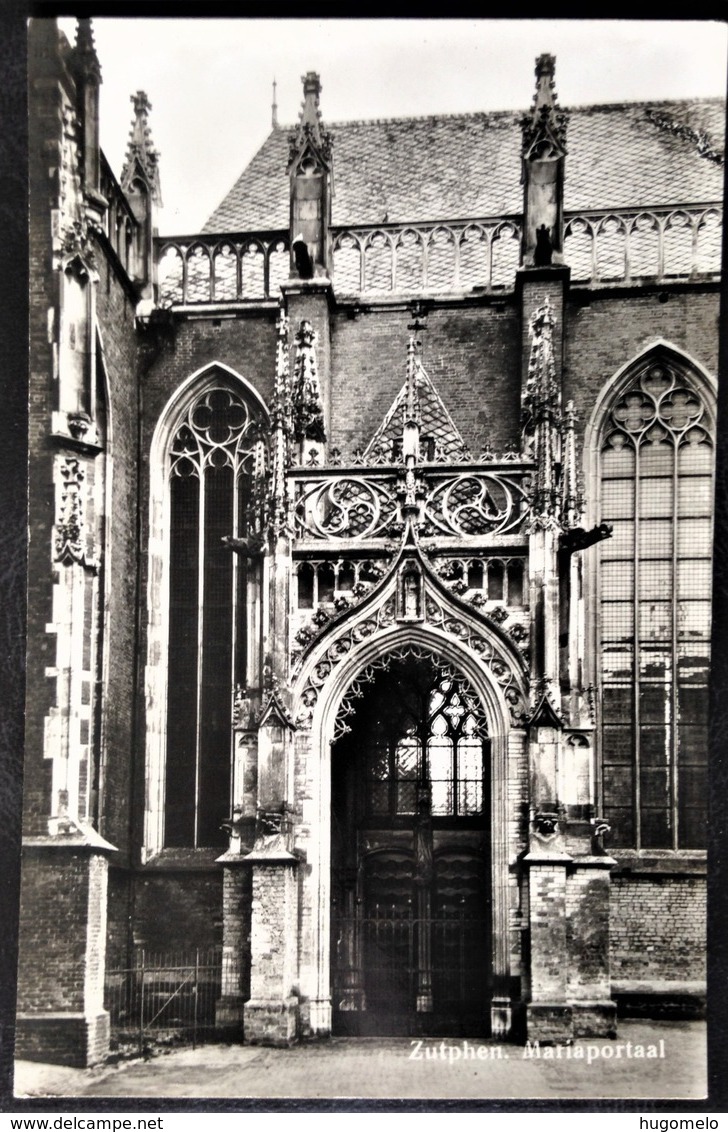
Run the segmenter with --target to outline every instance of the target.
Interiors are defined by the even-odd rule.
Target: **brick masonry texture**
[[[222,869],[218,866],[213,872],[137,873],[134,878],[134,946],[154,952],[187,951],[197,948],[208,949],[222,944]]]
[[[706,879],[692,877],[630,878],[614,876],[611,883],[610,905],[611,959],[612,979],[616,982],[630,981],[641,984],[656,981],[695,982],[705,978],[706,956]]]
[[[589,305],[581,306],[581,296],[572,291],[566,309],[566,334],[564,356],[564,400],[573,399],[581,424],[576,433],[582,437],[599,393],[613,376],[639,353],[661,338],[687,353],[713,376],[717,375],[719,292],[717,288],[703,290],[668,290],[616,295],[592,295]]]
[[[428,314],[426,330],[421,333],[423,366],[476,459],[487,436],[496,449],[502,451],[509,441],[516,440],[520,411],[520,390],[512,381],[519,368],[519,316],[513,300],[500,304],[458,309],[437,306]],[[383,420],[405,381],[409,310],[366,310],[350,319],[345,312],[336,315],[332,325],[332,444],[341,448],[345,459],[359,446],[365,447]]]
[[[37,1059],[51,1059],[66,1064],[92,1064],[103,1057],[108,1049],[108,1018],[102,1010],[106,935],[106,858],[82,848],[55,845],[25,850],[23,861],[23,884],[21,901],[17,1055]]]

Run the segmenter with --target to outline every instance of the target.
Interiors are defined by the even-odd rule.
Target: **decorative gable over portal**
[[[415,377],[416,411],[420,428],[420,459],[426,461],[447,462],[469,459],[469,453],[458,429],[418,357],[415,357]],[[406,379],[379,428],[370,441],[364,453],[364,462],[377,463],[388,463],[401,457],[403,421],[407,413],[408,393],[408,383]]]

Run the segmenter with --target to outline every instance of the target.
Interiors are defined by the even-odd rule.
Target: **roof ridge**
[[[333,130],[337,128],[355,125],[385,125],[391,123],[436,120],[471,119],[501,117],[505,118],[520,117],[528,112],[529,107],[521,108],[448,112],[414,115],[401,115],[384,117],[325,120],[327,128]],[[574,103],[561,108],[566,112],[592,110],[617,110],[645,106],[683,106],[701,104],[723,105],[726,100],[724,96],[715,95],[665,99],[639,99],[600,103]],[[296,123],[288,124],[282,123],[272,128],[268,137],[275,133],[289,133],[297,128]]]

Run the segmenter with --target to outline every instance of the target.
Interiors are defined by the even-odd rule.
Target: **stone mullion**
[[[193,846],[198,847],[199,819],[199,798],[201,762],[201,707],[204,634],[205,542],[205,526],[206,484],[204,455],[200,465],[199,478],[198,521],[198,599],[196,685],[195,689],[196,711],[195,740],[195,780]]]
[[[695,275],[697,271],[699,250],[699,235],[700,215],[692,212],[689,216],[692,232],[691,261],[689,274],[691,278]]]
[[[658,253],[657,276],[657,281],[662,281],[664,274],[665,244],[665,232],[668,216],[661,217],[657,216],[656,221],[658,236]]]
[[[678,681],[678,637],[679,551],[678,547],[679,525],[679,468],[680,436],[673,433],[672,439],[673,451],[671,538],[671,573],[672,577],[671,598],[671,663],[670,712],[669,786],[669,816],[671,831],[671,848],[677,850],[679,846],[678,767],[678,698],[679,694]]]
[[[633,604],[633,670],[632,674],[634,777],[633,789],[635,828],[635,844],[638,850],[642,847],[641,836],[641,783],[640,779],[641,761],[640,703],[639,694],[640,650],[640,634],[639,630],[641,566],[639,549],[641,532],[640,516],[641,496],[640,456],[642,436],[634,440],[635,458],[634,489],[634,536],[633,559],[634,581]]]

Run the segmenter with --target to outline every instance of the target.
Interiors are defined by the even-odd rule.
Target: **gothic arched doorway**
[[[375,662],[351,686],[339,710],[332,754],[332,996],[334,1032],[353,1034],[483,1034],[488,1031],[491,982],[490,835],[490,744],[482,705],[468,681],[448,663],[420,648],[406,647]]]

